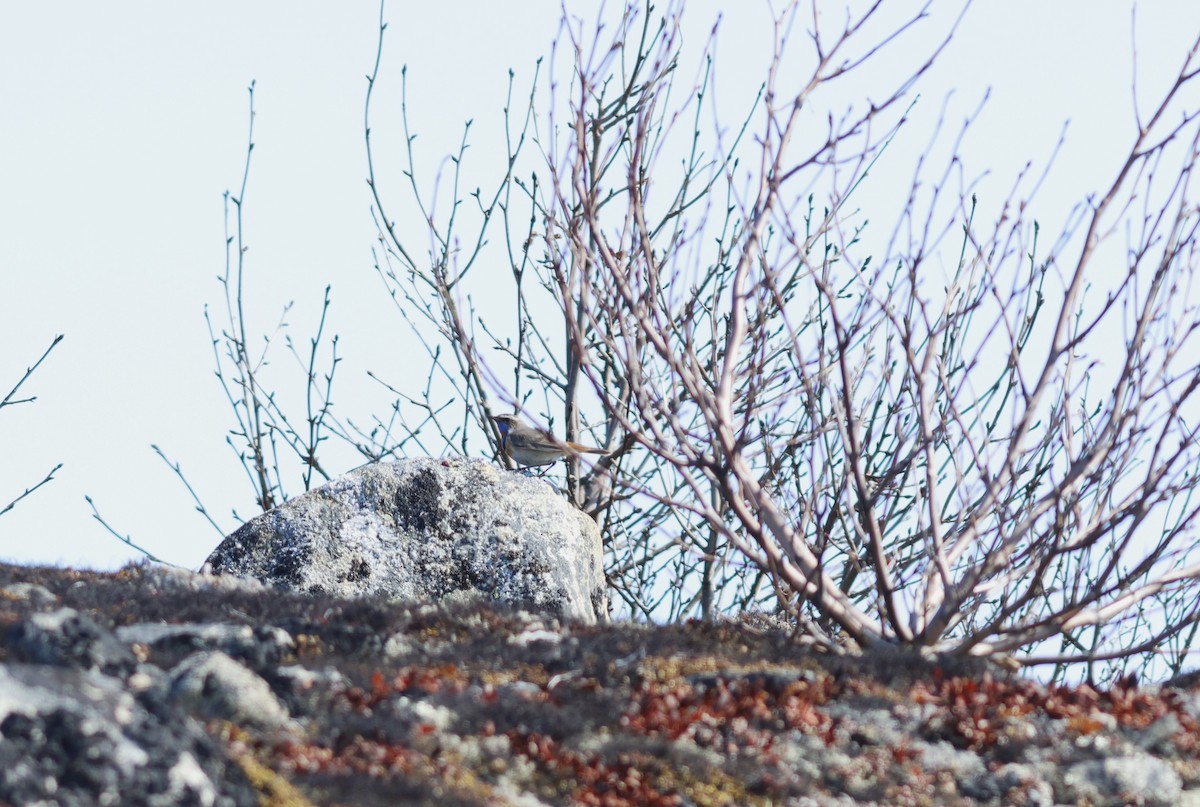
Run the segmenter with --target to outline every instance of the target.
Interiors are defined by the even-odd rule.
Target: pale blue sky
[[[180,462],[217,517],[231,528],[230,509],[253,513],[244,478],[223,438],[231,422],[213,371],[202,306],[218,304],[224,257],[221,193],[239,183],[245,149],[247,85],[256,80],[256,147],[248,195],[249,305],[261,330],[269,330],[285,301],[297,301],[291,320],[298,338],[310,333],[324,285],[333,284],[332,329],[342,335],[339,404],[356,413],[365,370],[402,378],[413,350],[374,273],[362,130],[364,79],[374,60],[378,6],[373,2],[67,2],[0,5],[0,396],[58,332],[67,337],[23,391],[39,401],[0,411],[0,508],[57,462],[65,463],[55,480],[0,519],[0,559],[112,567],[135,555],[93,523],[83,496],[91,494],[112,524],[167,560],[196,567],[219,540],[149,445],[156,442]],[[1044,162],[1069,119],[1067,145],[1039,202],[1043,222],[1060,223],[1073,203],[1110,182],[1115,159],[1132,139],[1130,1],[1120,0],[978,0],[926,86],[916,122],[872,180],[871,195],[887,199],[891,182],[906,182],[945,93],[957,90],[950,120],[956,126],[990,86],[993,96],[966,145],[969,173],[993,172],[980,190],[1004,195],[1024,161]],[[536,57],[549,52],[560,8],[549,0],[390,4],[377,128],[381,149],[400,145],[394,125],[400,65],[407,62],[411,117],[429,173],[458,142],[465,119],[476,119],[473,158],[484,169],[497,164],[486,144],[498,125],[510,66],[527,83]],[[717,54],[725,97],[757,87],[770,32],[765,2],[690,2],[690,41],[698,44],[720,10],[726,15]],[[1187,0],[1142,2],[1138,20],[1139,72],[1147,102],[1159,92],[1200,28],[1200,4]],[[399,194],[403,179],[380,177]],[[596,2],[569,4],[591,15]]]

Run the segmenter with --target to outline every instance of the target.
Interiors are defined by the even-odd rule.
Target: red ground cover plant
[[[663,787],[646,770],[649,760],[640,756],[619,753],[614,759],[605,759],[596,754],[584,753],[565,748],[547,735],[512,730],[506,733],[512,744],[513,751],[526,757],[548,773],[562,775],[562,781],[574,782],[568,803],[597,807],[675,807],[683,803],[683,797],[672,787]]]
[[[700,687],[688,682],[663,683],[644,680],[632,693],[630,706],[620,718],[620,726],[635,733],[675,740],[685,737],[701,746],[734,752],[740,744],[766,749],[773,743],[773,733],[795,728],[810,733],[824,733],[831,727],[831,719],[816,708],[828,701],[835,685],[827,677],[815,683],[800,679],[787,682],[767,675],[734,678],[718,677]]]
[[[1122,729],[1143,729],[1169,714],[1173,714],[1181,727],[1174,739],[1178,749],[1195,752],[1199,725],[1184,708],[1174,693],[1161,694],[1138,689],[1134,677],[1121,678],[1108,690],[1098,690],[1087,684],[1043,687],[1035,682],[1017,679],[997,679],[988,672],[977,678],[957,676],[947,677],[936,667],[931,682],[918,681],[910,693],[915,702],[940,706],[939,717],[949,716],[947,723],[957,744],[975,751],[988,750],[1003,740],[1006,721],[1036,712],[1068,722],[1068,728],[1078,734],[1096,733],[1110,724],[1099,715],[1110,715]]]
[[[435,667],[406,667],[389,679],[378,669],[372,674],[370,690],[355,686],[348,687],[340,693],[354,711],[363,712],[396,695],[414,693],[425,695],[433,695],[441,693],[459,694],[470,684],[469,676],[454,664],[445,664]]]

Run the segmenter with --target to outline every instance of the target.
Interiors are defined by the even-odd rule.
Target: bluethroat
[[[501,448],[518,466],[525,467],[550,465],[569,455],[592,454],[608,455],[610,452],[604,449],[591,447],[568,441],[560,441],[549,432],[522,423],[515,415],[502,414],[493,417],[501,433]]]

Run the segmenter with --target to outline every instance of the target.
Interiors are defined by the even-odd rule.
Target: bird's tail
[[[565,445],[572,451],[575,453],[581,453],[605,455],[609,455],[611,451],[601,448],[591,447],[575,443],[567,442]]]

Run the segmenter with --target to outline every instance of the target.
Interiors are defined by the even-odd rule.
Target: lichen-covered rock
[[[222,652],[196,653],[172,669],[168,696],[188,713],[203,717],[228,720],[240,725],[248,725],[260,728],[281,728],[287,725],[288,713],[262,678]]]
[[[92,671],[37,665],[0,664],[0,804],[38,804],[70,807],[108,804],[135,807],[173,807],[177,805],[209,805],[213,807],[251,807],[257,803],[256,794],[237,766],[228,761],[222,748],[183,714],[131,695],[118,679]]]
[[[590,623],[605,619],[608,611],[598,526],[543,481],[502,470],[482,460],[413,459],[365,466],[255,518],[225,539],[211,554],[205,567],[217,573],[252,577],[275,586],[342,597],[381,594],[397,599],[438,601],[455,592],[478,592],[495,601],[535,609]]]
[[[1145,755],[1138,755],[1094,760],[1075,764],[1064,772],[1063,778],[1068,797],[1076,802],[1117,807],[1128,804],[1153,805],[1160,807],[1179,805],[1182,794],[1180,777],[1167,762]]]
[[[157,664],[178,662],[196,652],[218,650],[236,659],[247,662],[254,667],[264,667],[277,663],[283,655],[294,649],[294,640],[285,630],[269,626],[252,626],[224,623],[182,624],[139,623],[115,628],[114,634],[121,642],[144,647],[154,655]]]
[[[62,608],[51,612],[34,614],[10,628],[6,640],[8,650],[16,660],[40,664],[98,670],[113,675],[126,675],[134,669],[137,661],[128,646],[120,641],[107,629],[99,625],[88,615],[70,608]]]

